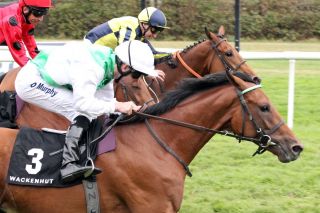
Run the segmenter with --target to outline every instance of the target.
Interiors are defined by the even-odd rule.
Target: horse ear
[[[223,25],[222,25],[219,27],[218,34],[220,37],[224,37],[225,33],[225,30]]]
[[[216,42],[220,39],[216,36],[218,35],[215,35],[215,34],[211,32],[205,27],[205,32],[209,40],[211,40],[215,42]]]
[[[210,31],[206,28],[208,27],[205,27],[205,32],[209,40],[210,39],[211,39]]]

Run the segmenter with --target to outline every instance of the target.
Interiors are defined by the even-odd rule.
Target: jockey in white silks
[[[82,166],[78,165],[79,155],[78,143],[83,131],[87,130],[91,121],[101,115],[116,112],[131,114],[133,110],[139,110],[140,106],[135,105],[133,102],[119,102],[114,98],[113,81],[115,68],[123,72],[137,72],[151,76],[157,76],[160,71],[154,69],[154,57],[151,50],[148,45],[136,40],[121,43],[114,52],[108,47],[81,42],[73,42],[57,48],[48,54],[44,52],[40,52],[37,57],[27,63],[20,71],[17,76],[15,83],[16,91],[20,98],[27,102],[64,116],[69,119],[72,123],[67,132],[63,155],[63,160],[61,170],[62,181],[66,182],[70,182],[80,177],[90,174],[92,166]],[[101,172],[97,167],[94,172],[96,174]]]

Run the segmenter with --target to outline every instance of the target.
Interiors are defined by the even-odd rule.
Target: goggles
[[[150,30],[152,34],[154,34],[162,32],[164,29],[165,28],[158,27],[150,26]]]
[[[49,9],[47,8],[41,8],[33,7],[29,6],[30,12],[36,17],[40,17],[46,15],[47,15]]]

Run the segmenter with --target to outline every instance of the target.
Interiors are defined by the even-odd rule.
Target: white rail
[[[244,59],[257,60],[289,60],[288,98],[287,124],[291,128],[293,128],[294,114],[294,93],[295,87],[294,89],[295,83],[295,66],[296,60],[320,60],[320,52],[295,52],[291,51],[279,52],[247,52],[241,51],[240,53]],[[0,72],[5,72],[10,69],[17,66],[16,63],[14,63],[10,53],[6,47],[0,46]],[[51,42],[47,43],[43,42],[38,45],[39,49],[51,49],[64,44],[60,42]],[[173,52],[179,49],[165,48],[159,48],[159,51],[169,52]]]
[[[294,102],[295,80],[295,68],[296,60],[319,60],[320,58],[320,52],[303,52],[291,51],[287,51],[285,52],[240,52],[243,58],[247,59],[258,60],[289,60],[289,66],[288,89],[288,97],[287,120],[287,125],[291,128],[293,128],[294,116]]]

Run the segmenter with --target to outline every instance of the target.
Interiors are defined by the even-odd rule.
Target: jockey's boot
[[[80,157],[79,144],[78,144],[83,132],[88,129],[90,122],[86,117],[82,116],[75,117],[75,122],[70,126],[66,135],[66,139],[63,151],[63,158],[61,170],[60,170],[62,182],[66,183],[71,182],[78,178],[85,177],[89,176],[93,174],[97,174],[101,173],[101,170],[97,168],[93,168],[92,166],[82,166],[78,164],[79,159]]]

